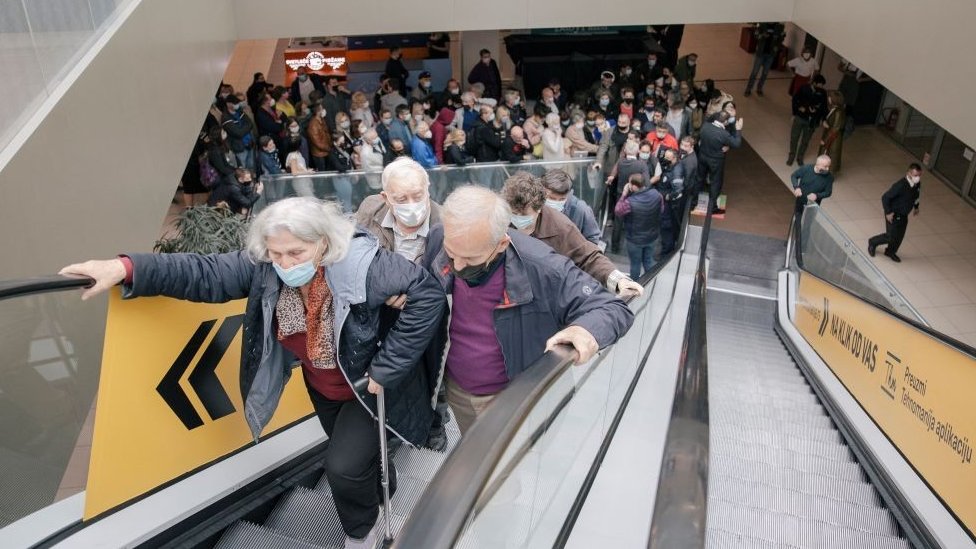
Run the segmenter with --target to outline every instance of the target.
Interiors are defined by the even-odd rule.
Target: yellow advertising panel
[[[796,314],[796,327],[864,409],[972,535],[976,528],[976,466],[973,462],[972,444],[976,441],[976,410],[972,393],[976,387],[976,360],[910,325],[806,273],[801,273]]]
[[[123,301],[117,288],[110,297],[84,514],[87,520],[241,448],[253,441],[242,412],[239,378],[244,300],[220,304],[201,304],[166,298],[144,298]],[[268,434],[313,412],[301,375],[293,375],[287,384],[277,412],[263,434]]]

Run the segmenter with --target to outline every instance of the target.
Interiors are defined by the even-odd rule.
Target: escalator
[[[708,291],[707,310],[710,426],[710,451],[708,485],[707,544],[708,548],[843,547],[890,549],[911,547],[899,533],[899,527],[885,506],[773,328],[776,302],[763,298],[713,290]]]
[[[271,548],[278,549],[330,549],[343,547],[345,535],[341,528],[327,479],[323,473],[313,487],[296,486],[280,497],[268,516],[261,525],[246,521],[238,521],[226,530],[215,547],[219,549]],[[394,532],[398,530],[449,452],[453,449],[461,436],[453,420],[445,426],[448,437],[448,446],[444,453],[421,448],[400,447],[391,460],[397,471],[397,488],[391,499],[391,526]]]

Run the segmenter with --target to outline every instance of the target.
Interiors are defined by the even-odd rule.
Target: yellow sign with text
[[[976,360],[909,324],[806,273],[801,273],[796,314],[796,327],[853,396],[968,531],[972,535],[976,528],[976,466],[973,462],[972,444],[976,441],[976,410],[971,393],[976,386]]]
[[[220,304],[202,304],[167,298],[144,298],[123,301],[118,288],[110,296],[85,506],[84,519],[88,520],[240,449],[253,441],[242,412],[239,378],[244,300]],[[313,413],[301,374],[293,375],[287,384],[279,406],[264,434],[270,433]]]

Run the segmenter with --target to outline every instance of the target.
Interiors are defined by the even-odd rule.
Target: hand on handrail
[[[86,300],[97,295],[122,282],[126,276],[125,266],[121,260],[117,258],[109,260],[91,260],[81,263],[68,265],[59,271],[59,275],[73,277],[87,277],[92,279],[96,282],[82,293],[82,300]]]
[[[599,346],[592,334],[580,326],[572,325],[552,335],[547,341],[545,349],[547,352],[552,350],[556,345],[565,344],[572,346],[577,356],[574,364],[580,365],[590,360],[599,350]]]

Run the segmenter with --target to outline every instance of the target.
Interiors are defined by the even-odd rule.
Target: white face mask
[[[404,226],[411,227],[416,227],[422,224],[426,220],[428,212],[428,200],[424,199],[423,201],[414,203],[397,204],[393,204],[393,213],[397,220],[401,222]]]
[[[650,157],[650,153],[644,152],[640,152],[639,155],[640,159],[644,160],[648,160]]]
[[[326,118],[327,114],[327,112],[323,110],[318,113],[319,117],[323,119]]]
[[[300,130],[300,126],[292,126],[288,128],[291,134],[295,135],[299,134]]]
[[[344,121],[340,123],[340,127],[343,129],[348,129],[350,126],[351,125],[349,121]]]

